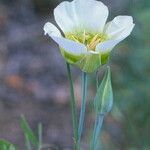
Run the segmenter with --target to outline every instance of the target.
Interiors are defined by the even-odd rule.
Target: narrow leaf
[[[38,125],[38,139],[39,141],[38,144],[39,142],[38,149],[39,150],[43,149],[42,148],[42,124],[40,122]]]
[[[14,146],[12,145],[10,145],[9,148],[9,150],[16,150]]]
[[[26,136],[27,136],[29,140],[34,146],[38,146],[38,139],[37,138],[31,129],[26,120],[24,116],[22,116],[21,119],[21,124],[20,124],[23,131],[25,135]]]
[[[2,139],[1,141],[0,139],[0,150],[18,150],[18,148],[13,145],[13,144],[8,141]]]
[[[27,150],[32,150],[32,148],[29,138],[27,134],[25,134],[26,144],[26,146]]]

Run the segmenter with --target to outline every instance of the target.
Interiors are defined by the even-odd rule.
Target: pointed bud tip
[[[110,66],[107,66],[107,72],[106,70],[107,73],[106,74],[110,76],[111,72]]]
[[[110,66],[107,66],[107,70],[110,71]]]

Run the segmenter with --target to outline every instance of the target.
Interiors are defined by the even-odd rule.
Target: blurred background
[[[42,123],[44,127],[44,142],[52,145],[61,150],[67,148],[72,150],[72,132],[70,111],[69,98],[69,88],[66,71],[66,66],[64,61],[60,54],[58,47],[55,43],[43,34],[43,25],[48,21],[54,22],[53,10],[62,0],[0,0],[0,139],[6,139],[16,144],[23,150],[24,145],[22,132],[19,126],[20,115],[24,114],[35,132],[38,121]],[[118,15],[132,15],[136,25],[130,37],[129,37],[113,50],[110,61],[112,69],[112,75],[114,94],[114,104],[112,112],[106,117],[101,136],[101,144],[103,150],[150,150],[150,74],[150,5],[150,0],[102,0],[109,7],[110,13],[109,20]],[[95,92],[95,75],[90,75],[89,78],[90,93],[88,98],[85,128],[82,145],[84,150],[88,149],[88,145],[93,126],[94,115],[92,109],[92,98]],[[81,73],[77,68],[73,68],[73,76],[75,83],[75,89],[79,108],[80,106],[80,77]],[[103,74],[103,69],[98,73],[101,78]]]

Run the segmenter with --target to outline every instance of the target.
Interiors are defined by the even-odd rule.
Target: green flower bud
[[[100,85],[97,91],[94,101],[94,105],[97,113],[100,114],[105,114],[109,112],[110,112],[111,108],[112,110],[113,100],[113,94],[111,82],[111,78],[110,67],[108,67],[107,70],[107,72],[106,72],[101,84]]]

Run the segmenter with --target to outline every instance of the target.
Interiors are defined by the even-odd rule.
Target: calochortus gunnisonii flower
[[[64,36],[61,33],[58,28],[48,21],[44,26],[45,34],[48,34],[59,46],[62,54],[65,59],[68,63],[73,64],[77,66],[84,72],[90,73],[95,71],[102,65],[107,63],[111,50],[120,42],[129,36],[134,27],[133,18],[130,16],[119,16],[115,17],[111,22],[106,23],[108,16],[109,11],[107,7],[102,2],[94,0],[75,0],[71,2],[65,1],[61,3],[55,8],[54,13],[55,20],[58,25],[63,32]]]

